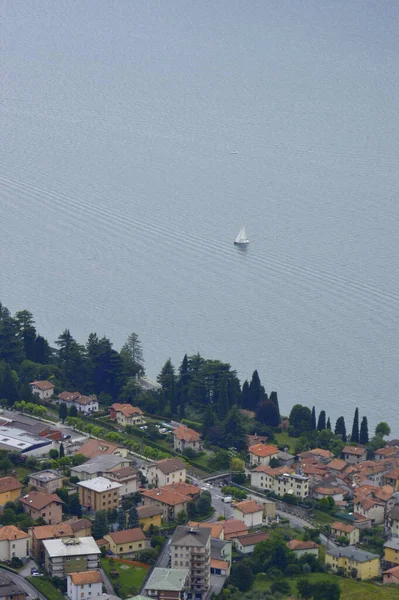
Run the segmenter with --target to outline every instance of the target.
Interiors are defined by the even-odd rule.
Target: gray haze
[[[369,417],[369,426],[386,419],[399,436],[398,373],[399,260],[398,255],[398,8],[395,2],[369,0],[259,1],[122,0],[52,1],[2,0],[2,143],[0,151],[0,300],[13,311],[25,308],[33,311],[39,331],[53,341],[66,326],[81,343],[92,330],[110,336],[118,349],[132,330],[143,340],[148,375],[155,376],[169,355],[177,365],[186,352],[229,361],[244,380],[257,367],[267,391],[277,390],[283,412],[297,402],[324,409],[334,420],[343,413],[350,430],[355,406]],[[252,242],[245,254],[231,243],[243,223]]]

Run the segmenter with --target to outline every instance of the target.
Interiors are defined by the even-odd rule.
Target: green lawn
[[[354,580],[342,578],[335,575],[318,573],[315,573],[300,577],[302,578],[306,577],[311,583],[322,582],[338,582],[341,590],[341,596],[340,600],[397,600],[398,596],[398,591],[397,586],[384,586],[366,582],[358,582]],[[258,576],[255,581],[253,590],[268,590],[272,582],[263,578]],[[291,594],[297,594],[296,582],[298,578],[284,578],[291,584]]]
[[[275,437],[279,446],[283,446],[288,447],[291,454],[295,454],[295,445],[297,438],[294,438],[289,436],[287,431],[284,431],[279,433],[275,433]]]
[[[18,465],[20,466],[15,466],[13,470],[15,470],[17,473],[17,479],[21,481],[24,477],[28,476],[32,473],[32,469],[30,469],[24,466],[22,466]]]
[[[141,586],[147,575],[149,567],[140,566],[136,566],[120,563],[108,558],[103,558],[101,561],[103,568],[113,586],[116,585],[118,593],[116,594],[122,598],[127,598],[136,594],[140,591]],[[110,572],[115,570],[119,573],[118,577],[111,577]]]
[[[28,576],[24,578],[30,582],[33,586],[49,600],[65,600],[63,595],[47,578],[43,577],[34,577]]]
[[[312,519],[316,524],[328,525],[332,523],[337,520],[337,519],[336,515],[335,517],[323,511],[317,510],[317,509],[313,511],[313,515],[314,515]]]

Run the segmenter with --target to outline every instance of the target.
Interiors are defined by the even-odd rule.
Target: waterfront
[[[255,1],[249,11],[239,2],[220,2],[217,7],[200,3],[166,2],[123,2],[41,3],[39,12],[27,2],[6,2],[3,66],[6,86],[2,102],[3,143],[0,152],[0,206],[1,301],[13,311],[26,307],[34,313],[39,331],[53,341],[66,326],[82,343],[92,330],[109,336],[119,348],[131,331],[136,331],[143,342],[148,373],[154,377],[169,356],[179,364],[185,351],[229,361],[244,379],[257,367],[267,390],[278,389],[282,411],[298,401],[327,411],[333,419],[343,413],[350,425],[356,404],[372,424],[386,419],[399,436],[399,414],[397,410],[399,290],[397,168],[399,122],[397,96],[395,9],[387,3],[353,3],[333,6],[327,2],[274,4],[273,9]],[[246,224],[251,244],[245,253],[232,244],[242,224]]]

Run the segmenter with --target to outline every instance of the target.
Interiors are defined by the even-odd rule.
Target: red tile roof
[[[263,508],[261,504],[254,500],[247,500],[238,503],[234,505],[234,509],[237,509],[244,514],[250,514],[255,513],[261,511],[263,511]]]
[[[11,476],[7,476],[7,477],[0,478],[0,493],[13,490],[20,489],[23,487],[22,483],[18,481],[15,477]]]
[[[260,443],[261,444],[256,444],[249,447],[249,453],[253,454],[260,457],[265,457],[272,456],[278,454],[279,450],[276,446],[268,445]]]
[[[20,498],[19,501],[26,506],[31,507],[37,510],[40,510],[52,503],[57,503],[64,504],[57,494],[46,494],[41,492],[35,491],[31,491],[30,493]]]
[[[293,551],[298,550],[303,550],[318,549],[318,545],[314,542],[309,540],[310,541],[303,541],[294,539],[294,540],[289,541],[287,545],[289,549]]]
[[[146,536],[143,531],[139,528],[131,528],[133,529],[122,530],[124,531],[111,532],[106,536],[112,539],[114,543],[119,544],[141,541],[146,540]]]
[[[335,530],[344,532],[345,533],[352,533],[357,528],[353,525],[346,524],[342,522],[336,521],[331,524],[331,529],[335,529]]]
[[[42,391],[44,391],[55,388],[55,385],[52,383],[46,380],[43,380],[39,381],[34,381],[29,384],[31,386],[37,387],[38,388]]]
[[[342,451],[343,454],[351,454],[359,456],[361,456],[366,453],[366,449],[362,447],[346,446],[345,446]]]
[[[199,441],[200,439],[200,434],[196,431],[187,427],[183,426],[180,426],[173,430],[173,435],[178,439],[183,441],[190,442]]]

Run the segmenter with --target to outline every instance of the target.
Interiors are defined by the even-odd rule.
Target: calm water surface
[[[118,349],[130,332],[137,331],[143,342],[148,373],[154,377],[169,356],[178,364],[186,351],[231,362],[243,380],[257,367],[267,390],[277,389],[283,411],[299,402],[325,410],[334,420],[343,413],[350,429],[356,405],[372,425],[386,419],[399,437],[398,382],[399,250],[398,155],[398,7],[387,1],[198,1],[48,1],[2,0],[2,59],[3,91],[1,106],[3,142],[0,148],[0,297],[11,310],[32,309],[40,332],[52,340],[67,326],[81,343],[91,331],[109,335]],[[247,252],[241,252],[232,242],[242,224],[246,224],[251,243]]]

